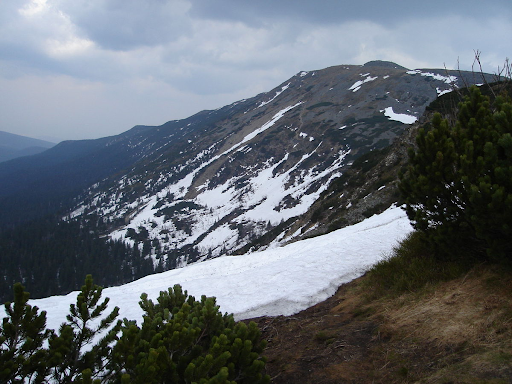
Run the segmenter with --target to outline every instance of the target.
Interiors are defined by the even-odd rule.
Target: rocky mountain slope
[[[344,65],[317,71],[301,72],[269,92],[237,102],[214,111],[204,111],[184,120],[172,121],[158,127],[136,127],[131,135],[106,144],[104,151],[124,149],[134,158],[133,165],[124,171],[112,174],[94,185],[76,199],[77,204],[68,217],[86,217],[90,214],[99,215],[110,227],[109,236],[136,244],[165,269],[243,249],[248,252],[253,244],[271,246],[315,233],[318,228],[299,218],[306,213],[335,179],[340,180],[353,169],[365,173],[365,165],[378,153],[389,155],[388,166],[396,155],[390,151],[390,145],[418,119],[433,100],[457,86],[482,80],[471,73],[446,72],[442,70],[410,70],[388,62],[371,62],[362,66]],[[317,219],[335,206],[324,205],[315,207]],[[355,203],[347,189],[344,202],[346,208]],[[376,199],[371,208],[384,208],[385,204]],[[385,185],[371,185],[377,191],[384,190]],[[369,213],[367,207],[359,212],[359,218]],[[268,239],[262,243],[258,240],[265,234]]]

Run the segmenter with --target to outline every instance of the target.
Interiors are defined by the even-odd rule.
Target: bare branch
[[[494,99],[496,96],[496,95],[493,88],[490,86],[484,74],[480,58],[481,54],[481,51],[477,50],[475,50],[475,58],[473,64],[476,62],[479,66],[479,72],[485,85],[487,86],[493,95]]]
[[[464,77],[460,68],[460,61],[458,57],[457,60],[457,70],[460,78],[464,85],[464,88],[469,88],[469,84],[467,82],[465,77]],[[474,74],[474,71],[473,72]]]

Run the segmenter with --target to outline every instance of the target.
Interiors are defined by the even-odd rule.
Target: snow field
[[[149,298],[155,300],[160,292],[177,283],[198,299],[201,295],[215,296],[222,312],[233,313],[237,320],[261,316],[291,315],[320,302],[334,294],[338,286],[360,276],[372,265],[385,257],[401,238],[413,229],[401,208],[391,207],[382,214],[373,216],[360,223],[318,237],[300,241],[278,248],[237,256],[225,256],[161,273],[148,276],[123,286],[103,289],[103,298],[110,297],[109,310],[116,306],[120,307],[120,318],[141,321],[143,315],[138,303],[141,293],[146,292]],[[47,327],[56,330],[65,319],[70,304],[75,303],[78,292],[73,292],[65,296],[54,296],[29,302],[47,312]],[[0,310],[0,318],[6,316],[3,306]]]

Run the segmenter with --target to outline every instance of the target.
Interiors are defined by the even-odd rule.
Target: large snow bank
[[[236,320],[260,316],[291,315],[322,301],[334,294],[338,286],[359,276],[370,266],[383,258],[401,238],[411,231],[411,226],[403,211],[397,207],[392,207],[380,215],[376,215],[358,224],[318,237],[301,241],[279,248],[238,256],[224,256],[175,270],[149,276],[122,286],[103,289],[103,297],[110,297],[109,309],[116,305],[120,307],[120,317],[140,321],[143,315],[138,303],[141,293],[146,292],[150,298],[156,298],[160,291],[179,283],[191,294],[197,297],[202,295],[215,296],[222,312],[234,313]],[[56,329],[64,321],[70,305],[76,301],[77,291],[64,296],[57,296],[29,301],[47,312],[48,328]],[[0,317],[5,317],[3,306],[0,310]]]

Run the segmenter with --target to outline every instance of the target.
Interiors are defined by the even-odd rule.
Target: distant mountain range
[[[15,158],[37,154],[42,152],[54,146],[56,144],[46,141],[32,138],[1,131],[0,132],[0,162],[7,161]]]
[[[342,65],[314,71],[302,71],[272,90],[212,111],[202,111],[186,119],[170,121],[160,126],[137,126],[119,135],[95,140],[65,141],[40,154],[0,163],[0,227],[12,227],[45,214],[58,212],[65,220],[80,220],[101,231],[103,237],[121,240],[139,250],[144,257],[163,270],[214,257],[274,246],[341,227],[383,210],[396,200],[396,173],[405,155],[411,124],[421,119],[428,106],[441,96],[463,86],[494,80],[493,75],[435,69],[408,69],[391,62],[374,61],[361,65]]]

